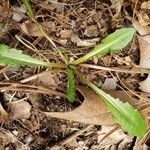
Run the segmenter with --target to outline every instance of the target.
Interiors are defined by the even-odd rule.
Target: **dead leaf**
[[[145,68],[150,68],[150,43],[149,43],[143,38],[139,36],[138,38],[140,49],[140,65],[139,63],[140,67]]]
[[[150,32],[150,28],[148,26],[144,26],[140,25],[140,23],[135,20],[133,22],[134,29],[135,28],[142,37],[143,39],[149,43],[150,43],[150,35],[149,37]]]
[[[118,129],[113,132],[103,140],[104,137],[110,132],[111,132],[111,129],[112,131],[114,127],[108,127],[102,126],[101,132],[100,130],[98,133],[98,138],[99,148],[103,149],[104,148],[109,145],[111,146],[112,145],[116,143],[118,143],[118,146],[120,146],[121,141],[122,141],[128,137],[121,129]]]
[[[105,82],[104,83],[101,88],[105,90],[115,90],[117,86],[117,79],[115,78],[106,78]]]
[[[63,39],[67,39],[71,37],[72,31],[71,30],[63,29],[65,30],[61,30],[59,34],[60,34],[60,38]]]
[[[145,68],[150,69],[150,37],[149,32],[150,34],[150,28],[148,26],[144,27],[146,26],[141,26],[136,20],[135,22],[134,20],[133,25],[137,31],[138,31],[140,35],[143,35],[138,37],[138,38],[140,49],[140,62],[139,66],[142,68]],[[143,81],[139,83],[140,87],[140,88],[142,91],[150,93],[150,73],[147,78]],[[144,36],[145,35],[147,36]]]
[[[82,46],[80,47],[85,46],[92,46],[96,44],[97,41],[98,43],[99,39],[99,38],[90,39],[82,40],[81,40],[77,34],[73,33],[71,36],[71,40],[72,42],[77,44],[77,46]]]
[[[28,102],[20,100],[17,101],[13,102],[12,102],[9,104],[10,110],[13,116],[11,117],[14,119],[21,119],[25,118],[25,119],[29,117],[30,115],[31,106]]]
[[[12,19],[17,22],[20,22],[25,16],[25,12],[26,12],[25,8],[21,6],[22,7],[12,6]]]
[[[111,125],[115,124],[115,122],[114,122],[111,114],[108,110],[105,104],[101,101],[99,96],[93,91],[90,89],[84,87],[80,87],[79,90],[84,97],[84,101],[83,101],[82,105],[81,105],[77,108],[71,111],[67,112],[62,112],[64,113],[58,112],[45,112],[46,116],[49,117],[54,117],[62,119],[70,120],[75,121],[86,123],[88,124]]]
[[[0,102],[0,123],[7,123],[8,119],[8,113],[6,112]]]
[[[39,30],[35,23],[29,23],[26,22],[22,23],[20,27],[21,27],[22,31],[26,34],[31,36],[35,36],[36,38],[36,36],[40,37],[44,35],[39,31]]]
[[[56,75],[52,72],[50,71],[46,71],[48,72],[44,72],[46,73],[44,74],[43,75],[38,77],[36,81],[36,83],[40,85],[41,86],[53,89],[54,90],[56,90],[56,88],[58,85],[56,82],[55,77],[56,79]]]
[[[148,2],[143,2],[141,6],[142,9],[150,9],[150,1],[146,1]]]
[[[66,46],[68,41],[67,39],[58,39],[58,43],[59,43],[64,46]]]
[[[138,18],[139,22],[142,26],[146,26],[150,24],[150,19],[147,13],[142,12],[138,14]]]
[[[43,35],[40,31],[35,23],[32,23],[27,21],[25,22],[21,24],[20,23],[20,27],[22,30],[26,35],[36,37],[37,36],[38,37],[42,37]],[[49,34],[54,31],[56,30],[55,27],[55,23],[51,21],[46,21],[48,22],[42,22],[41,24]]]
[[[87,26],[84,32],[84,36],[85,35],[88,37],[97,37],[98,36],[100,32],[96,25],[89,25],[91,26]]]
[[[40,110],[44,110],[44,102],[42,98],[41,94],[35,93],[30,93],[29,95],[29,99],[32,104],[32,107],[37,109]]]

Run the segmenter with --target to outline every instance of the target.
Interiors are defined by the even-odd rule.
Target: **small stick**
[[[94,69],[99,70],[114,71],[115,72],[130,73],[134,74],[137,73],[150,73],[150,69],[143,68],[137,67],[135,67],[135,68],[131,70],[127,69],[117,68],[116,67],[110,68],[101,66],[88,64],[80,64],[81,67]]]
[[[62,97],[66,97],[67,96],[63,93],[47,88],[40,86],[25,85],[21,84],[11,83],[0,83],[0,90],[9,91],[23,91],[30,92],[41,93],[50,95],[54,95]]]

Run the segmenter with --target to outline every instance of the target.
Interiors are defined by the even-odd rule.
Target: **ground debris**
[[[0,121],[1,125],[0,138],[0,149],[23,150],[38,150],[42,149],[49,150],[78,150],[89,149],[94,150],[113,149],[132,149],[134,144],[134,140],[116,126],[101,126],[101,122],[106,125],[115,124],[109,111],[103,103],[101,103],[97,97],[90,95],[91,91],[86,91],[91,99],[86,97],[83,102],[81,94],[74,103],[69,103],[66,99],[66,75],[64,70],[57,70],[46,69],[42,67],[8,67],[2,66],[0,69],[0,90],[6,96],[6,100],[1,99],[0,104]],[[149,3],[149,1],[145,2],[133,0],[128,1],[120,0],[121,1],[113,0],[99,1],[91,0],[43,0],[30,0],[35,16],[40,24],[57,46],[67,57],[71,58],[70,61],[74,60],[88,52],[105,37],[110,33],[119,28],[132,26],[132,18],[137,18],[140,23],[146,27],[150,24]],[[90,60],[85,65],[94,64],[105,69],[98,71],[93,68],[82,68],[83,73],[98,86],[106,90],[115,90],[113,94],[130,103],[137,108],[146,107],[142,113],[144,115],[149,113],[148,102],[143,104],[143,100],[133,94],[140,92],[140,95],[149,100],[149,95],[139,90],[139,83],[141,80],[141,73],[132,72],[132,74],[125,72],[127,67],[129,72],[132,66],[137,66],[139,62],[143,67],[139,53],[139,47],[136,36],[130,45],[120,52],[112,55],[112,54],[102,57],[96,57]],[[5,0],[0,2],[0,43],[4,43],[13,48],[23,50],[23,52],[32,56],[48,62],[62,63],[58,54],[50,43],[43,36],[31,18],[27,14],[23,6],[21,1],[11,1]],[[143,28],[137,29],[143,40],[149,43],[149,32],[143,32]],[[62,114],[66,114],[74,111],[73,116],[78,119],[72,121],[66,120]],[[55,119],[51,117],[47,117],[43,111],[49,113],[57,113],[61,114],[61,119]],[[127,90],[118,80],[118,76],[127,87]],[[118,71],[110,70],[114,66]],[[81,82],[77,80],[76,84],[80,86]],[[97,124],[98,121],[98,125],[87,125],[87,123]],[[96,97],[98,103],[93,104]],[[103,113],[100,116],[97,112]],[[76,122],[74,121],[81,121],[85,123]],[[150,63],[146,63],[148,68]],[[88,126],[88,130],[83,131]],[[143,59],[144,62],[149,59]],[[123,72],[119,71],[124,68]],[[93,118],[93,114],[97,122]],[[133,91],[132,94],[128,91]],[[58,143],[65,143],[60,145]],[[78,114],[76,110],[79,110]]]

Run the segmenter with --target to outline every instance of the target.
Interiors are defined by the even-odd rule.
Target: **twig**
[[[105,67],[96,65],[86,64],[80,64],[81,67],[94,69],[99,70],[113,71],[116,72],[129,73],[133,74],[138,73],[150,73],[150,69],[143,68],[137,67],[133,68],[132,70],[119,68],[114,67],[112,68]]]
[[[0,83],[0,90],[13,91],[20,91],[33,92],[46,94],[50,95],[54,95],[62,97],[66,97],[67,96],[63,93],[56,91],[55,91],[51,89],[39,86],[26,85],[13,83]]]

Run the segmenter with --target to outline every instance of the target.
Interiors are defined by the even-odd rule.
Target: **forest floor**
[[[89,121],[77,120],[72,121],[61,118],[55,118],[46,116],[44,112],[67,112],[75,109],[81,106],[85,98],[90,100],[90,89],[81,89],[81,93],[77,91],[76,101],[71,103],[65,98],[67,80],[65,71],[60,69],[47,69],[43,67],[38,67],[0,66],[0,121],[1,125],[0,134],[0,150],[78,150],[116,150],[133,149],[138,150],[139,147],[148,147],[145,142],[141,144],[139,138],[134,137],[129,135],[116,125],[110,126],[104,126],[97,123],[92,124],[92,117]],[[143,97],[150,98],[149,91],[145,91],[139,83],[147,78],[148,73],[132,69],[141,63],[141,49],[138,40],[138,36],[148,34],[141,34],[138,27],[132,22],[136,19],[140,26],[148,27],[150,23],[149,14],[150,2],[145,3],[141,0],[104,0],[31,0],[31,5],[38,21],[48,33],[58,48],[65,52],[70,59],[72,61],[82,56],[88,52],[105,37],[116,30],[125,27],[135,27],[139,32],[134,37],[127,47],[118,52],[108,54],[102,57],[97,56],[86,62],[84,66],[81,65],[81,71],[90,80],[99,87],[107,91],[119,91],[125,94],[127,93],[128,98],[133,97],[135,101]],[[52,62],[61,63],[59,55],[54,49],[47,39],[43,37],[41,33],[27,13],[21,0],[0,1],[0,43],[6,44],[12,48],[20,49],[24,53],[37,58],[47,60]],[[77,78],[76,85],[84,86]],[[94,69],[94,66],[99,66],[101,69]],[[90,108],[91,113],[94,108]],[[141,146],[136,146],[138,144]]]

